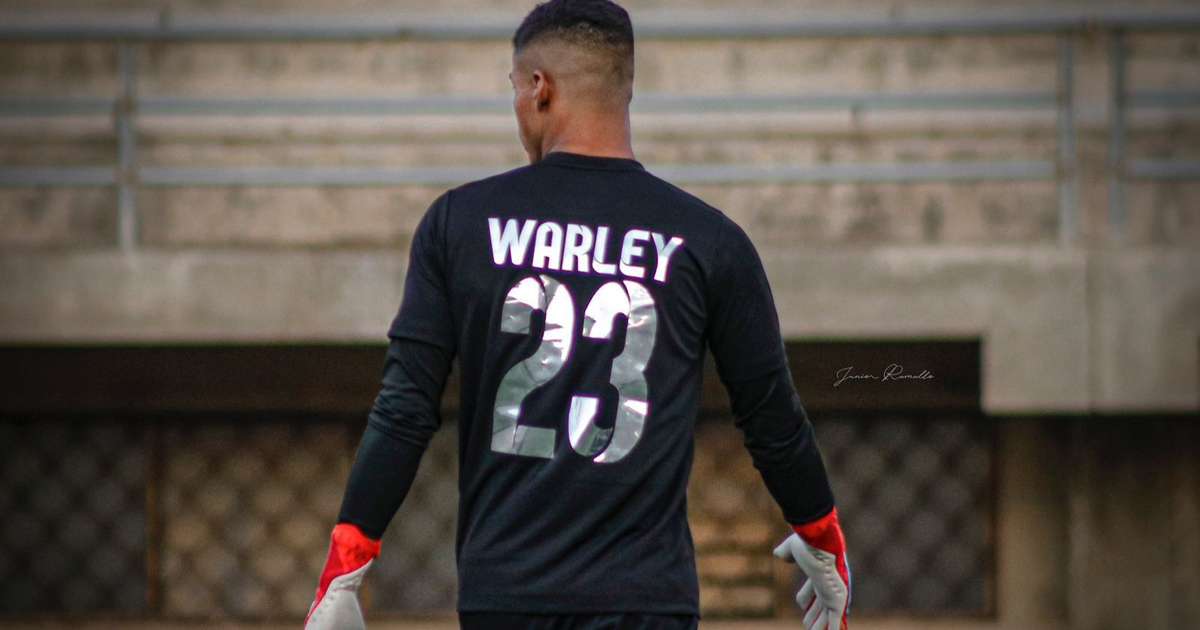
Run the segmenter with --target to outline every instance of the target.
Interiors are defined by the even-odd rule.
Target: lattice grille
[[[854,608],[857,612],[940,614],[985,612],[989,607],[991,494],[991,434],[986,420],[976,417],[866,416],[824,417],[814,423],[842,514],[855,578]],[[697,454],[688,497],[702,586],[702,605],[707,616],[763,616],[777,613],[796,614],[789,598],[802,581],[797,573],[773,562],[768,550],[789,533],[742,445],[742,437],[729,420],[713,416],[697,426]],[[786,576],[785,594],[774,598],[770,591],[771,576],[777,571]]]
[[[162,552],[163,612],[170,616],[199,617],[304,617],[327,551],[329,533],[339,506],[350,459],[350,437],[343,422],[307,420],[244,422],[176,422],[165,431],[162,488],[163,539]]]
[[[781,538],[787,529],[742,444],[742,437],[727,417],[715,415],[697,424],[695,457],[688,492],[689,519],[697,554],[697,566],[700,577],[702,614],[707,617],[769,616],[775,608],[773,557],[763,553],[777,537]]]
[[[240,422],[188,419],[162,425],[94,420],[0,421],[2,465],[0,546],[0,611],[7,613],[153,612],[169,617],[300,618],[307,609],[337,511],[356,435],[341,419],[256,419]],[[977,613],[990,609],[992,440],[990,423],[979,417],[862,416],[818,418],[817,430],[843,513],[855,576],[856,612]],[[768,549],[787,532],[729,420],[722,418],[699,423],[689,502],[702,582],[702,606],[710,616],[787,614],[791,606],[777,594],[777,575],[794,576],[769,557]],[[411,494],[387,533],[383,556],[367,582],[366,601],[374,613],[452,610],[455,599],[456,426],[450,422],[433,440]],[[155,479],[161,528],[154,548],[161,553],[158,608],[149,609],[146,570],[147,432],[161,432],[161,476]]]
[[[879,416],[872,418],[827,418],[817,423],[817,432],[844,519],[854,575],[854,609],[864,612],[945,613],[982,613],[990,608],[992,493],[991,424],[982,418],[970,415],[961,417]]]
[[[35,420],[0,420],[0,465],[0,514],[4,515],[0,531],[0,612],[23,614],[45,612],[64,613],[136,612],[145,610],[147,604],[145,543],[145,439],[140,425],[91,418],[72,420],[42,418]]]

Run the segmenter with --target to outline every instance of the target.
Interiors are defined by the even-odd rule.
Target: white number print
[[[528,335],[533,311],[545,311],[545,328],[541,344],[531,356],[516,364],[505,374],[498,387],[493,416],[492,450],[497,452],[546,458],[553,458],[557,431],[551,428],[522,426],[519,422],[521,404],[528,393],[547,382],[559,372],[570,354],[573,341],[574,305],[569,291],[554,279],[544,275],[539,278],[528,277],[521,280],[508,291],[502,310],[501,331]]]
[[[600,398],[576,394],[572,396],[568,413],[568,437],[574,451],[599,463],[615,463],[628,455],[640,439],[649,413],[648,390],[644,372],[653,350],[657,327],[657,312],[653,298],[644,286],[632,280],[607,282],[595,293],[585,309],[582,333],[584,337],[601,340],[611,339],[617,315],[625,315],[628,321],[624,350],[612,360],[610,381],[619,394],[613,428],[601,428],[596,424],[600,409]],[[530,392],[551,380],[563,367],[571,354],[575,319],[574,302],[568,289],[548,275],[523,278],[508,290],[502,310],[501,327],[502,332],[529,335],[533,311],[544,311],[546,323],[541,343],[532,355],[512,367],[499,383],[493,415],[492,450],[497,452],[553,459],[557,432],[554,428],[524,426],[519,423],[522,402]]]

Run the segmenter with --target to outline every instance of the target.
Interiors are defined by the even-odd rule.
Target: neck
[[[628,110],[622,116],[615,116],[610,113],[598,115],[584,114],[575,116],[563,122],[556,133],[547,135],[541,145],[542,157],[555,151],[602,157],[610,157],[634,159],[631,141],[631,131]]]

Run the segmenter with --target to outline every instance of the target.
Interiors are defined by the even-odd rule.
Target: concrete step
[[[739,221],[761,248],[787,248],[809,243],[991,243],[1052,242],[1057,235],[1057,192],[1053,182],[994,182],[963,184],[831,184],[683,186]],[[137,195],[143,247],[350,248],[388,246],[403,250],[425,209],[443,189],[409,186],[360,188],[208,188],[142,189]],[[11,247],[111,246],[115,235],[115,196],[106,189],[9,189],[0,192],[0,244]]]
[[[638,45],[636,90],[646,93],[830,93],[868,91],[1054,90],[1057,46],[1054,36],[941,36],[929,37],[834,38],[676,41],[648,40]],[[510,45],[504,41],[479,41],[154,43],[138,46],[138,90],[144,94],[211,97],[286,96],[406,96],[455,95],[509,95]],[[103,43],[26,43],[0,42],[0,89],[9,94],[66,94],[108,96],[117,93],[115,45]],[[1200,33],[1137,33],[1128,37],[1130,84],[1134,89],[1200,87]],[[1081,40],[1077,54],[1081,67],[1106,61],[1103,41]]]
[[[649,164],[796,163],[879,161],[1023,159],[1053,160],[1057,150],[1057,132],[1052,112],[906,112],[853,114],[846,111],[808,114],[647,114],[634,116],[634,140],[640,159]],[[137,121],[139,163],[150,166],[414,166],[473,165],[500,168],[524,161],[512,115],[477,116],[351,117],[198,117],[146,116]],[[69,166],[114,164],[117,146],[111,122],[101,117],[60,119],[0,119],[0,166]],[[1132,157],[1191,159],[1200,158],[1200,112],[1150,113],[1130,117],[1126,154]],[[1106,129],[1080,124],[1080,138],[1106,138]]]
[[[986,183],[683,185],[686,189],[726,212],[744,227],[760,247],[785,249],[813,244],[933,243],[937,244],[1052,243],[1058,235],[1058,190],[1053,182],[990,182]],[[415,186],[357,188],[211,188],[141,189],[137,194],[142,246],[156,248],[234,247],[265,248],[354,248],[384,246],[405,249],[424,210],[443,188]],[[114,247],[117,211],[114,191],[102,188],[56,189],[0,189],[0,246],[7,248]],[[1200,203],[1200,182],[1161,184],[1135,182],[1127,185],[1126,243],[1189,247],[1200,244],[1200,222],[1193,211]],[[1081,229],[1093,238],[1104,235],[1108,201],[1102,190],[1083,195],[1079,209]]]
[[[864,160],[969,159],[1050,159],[1055,149],[1054,119],[1051,112],[889,113],[855,115],[847,111],[803,114],[643,114],[634,116],[634,140],[641,159],[648,163],[796,163]],[[138,153],[142,165],[356,165],[427,166],[465,164],[500,166],[524,161],[512,115],[481,116],[338,117],[208,117],[146,116],[138,119]],[[0,122],[0,166],[110,164],[115,158],[115,138],[109,121],[94,118]],[[1168,129],[1174,138],[1193,127],[1182,121]]]

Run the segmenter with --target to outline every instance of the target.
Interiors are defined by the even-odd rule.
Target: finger
[[[824,607],[819,599],[808,609],[808,610],[803,619],[804,626],[810,630],[815,630],[819,627],[823,629],[825,626],[818,626],[818,622],[821,618],[821,615],[824,610]]]
[[[815,623],[817,618],[812,614],[812,609],[807,613],[806,613],[802,621],[802,627],[806,630],[816,630]],[[813,609],[817,609],[818,607],[814,605]]]
[[[813,580],[806,580],[806,581],[796,596],[796,602],[799,607],[806,612],[808,611],[815,601],[815,593]]]
[[[837,621],[833,610],[826,608],[823,612],[817,626],[819,630],[837,630]]]
[[[773,555],[778,558],[790,562],[796,562],[791,552],[789,543],[790,541],[790,537],[779,544],[773,551]]]
[[[829,630],[829,624],[827,623],[829,618],[829,608],[822,606],[816,606],[821,609],[821,612],[817,614],[817,618],[816,623],[812,624],[812,630]]]
[[[829,630],[843,630],[845,613],[846,607],[844,603],[841,605],[832,607],[830,611]]]

